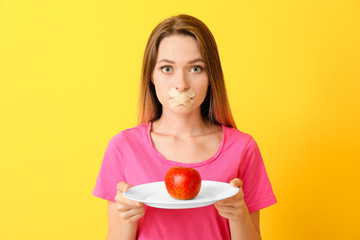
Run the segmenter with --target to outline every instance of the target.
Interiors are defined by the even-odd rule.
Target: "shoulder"
[[[131,141],[138,141],[146,136],[147,126],[148,128],[148,123],[146,123],[131,128],[125,129],[121,131],[112,137],[109,142],[109,145],[121,145],[127,142]]]
[[[232,127],[223,126],[227,140],[239,143],[243,145],[247,145],[252,144],[255,142],[254,138],[249,134]]]

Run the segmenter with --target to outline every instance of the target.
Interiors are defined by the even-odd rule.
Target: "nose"
[[[176,74],[175,79],[175,86],[174,86],[178,92],[183,93],[181,92],[186,92],[190,87],[189,83],[187,79],[186,73],[182,72],[184,71],[180,71]]]

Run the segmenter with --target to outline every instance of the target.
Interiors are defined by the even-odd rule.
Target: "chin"
[[[178,107],[170,108],[168,109],[172,112],[181,113],[189,113],[193,111],[194,110],[193,107],[189,108],[185,106],[176,106]]]
[[[178,105],[180,106],[177,106],[173,108],[168,107],[168,111],[175,113],[182,114],[188,114],[195,111],[199,110],[200,112],[200,106],[194,106],[194,105],[189,108],[183,105]]]

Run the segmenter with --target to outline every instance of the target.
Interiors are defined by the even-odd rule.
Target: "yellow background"
[[[294,239],[360,239],[359,214],[360,153],[359,148],[360,96],[360,1],[289,0],[255,1],[180,1],[40,0],[0,0],[0,161],[0,239],[105,239],[107,227],[106,202],[91,195],[107,143],[113,135],[136,124],[137,100],[142,56],[149,33],[163,19],[181,13],[193,15],[205,22],[215,36],[219,49],[232,110],[239,129],[252,135],[259,144],[278,203],[260,212],[263,239],[285,240]]]

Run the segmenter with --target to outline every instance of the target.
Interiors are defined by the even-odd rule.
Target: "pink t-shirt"
[[[234,178],[240,178],[243,182],[244,198],[250,213],[277,203],[257,144],[251,136],[236,129],[223,126],[223,139],[219,148],[215,155],[205,161],[197,163],[181,163],[165,159],[156,149],[153,145],[150,136],[151,122],[119,132],[111,139],[107,147],[93,193],[96,196],[113,202],[117,191],[117,185],[120,181],[124,181],[133,186],[152,182],[163,181],[168,170],[175,166],[195,168],[200,173],[202,180],[229,182]],[[143,240],[152,239],[170,239],[174,240],[193,239],[204,239],[209,240],[230,239],[230,232],[228,220],[219,215],[214,205],[190,209],[162,209],[145,206],[145,215],[138,220],[137,239]]]

